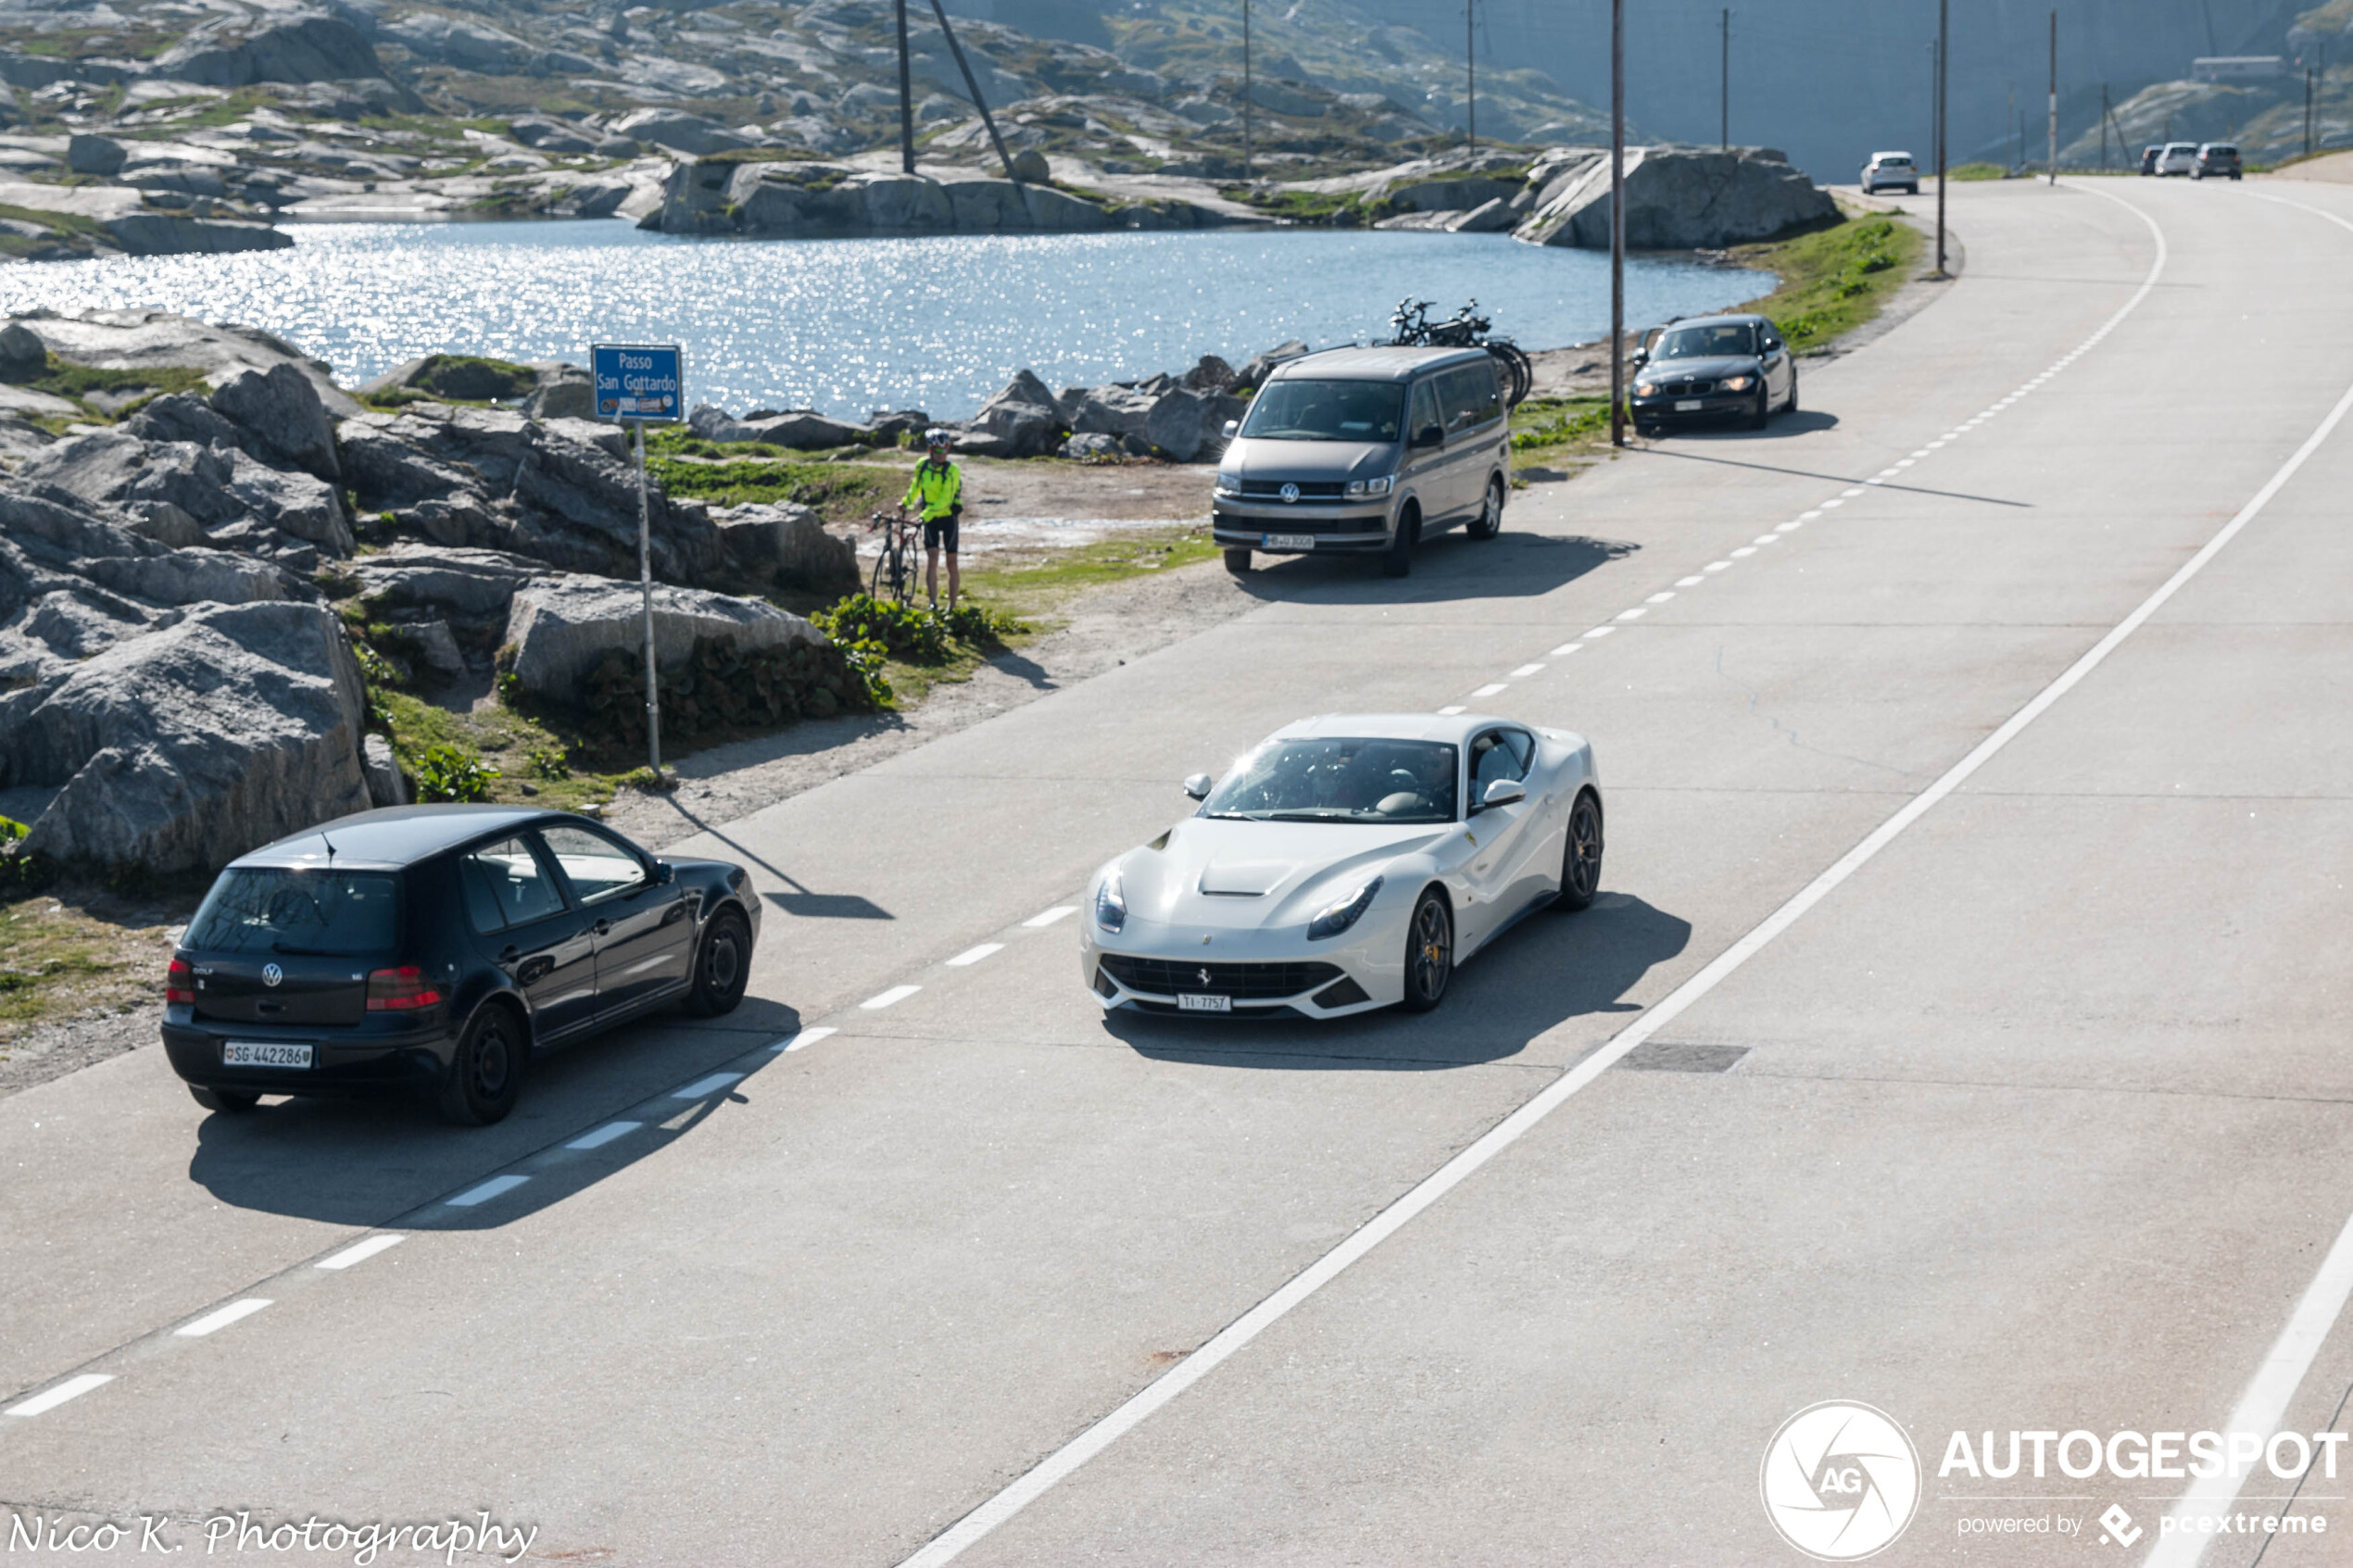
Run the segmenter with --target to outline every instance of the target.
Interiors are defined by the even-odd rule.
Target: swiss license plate
[[[230,1040],[222,1044],[222,1064],[228,1066],[250,1066],[274,1068],[310,1069],[314,1064],[314,1045],[307,1043],[297,1044]]]
[[[1231,1010],[1230,997],[1223,995],[1179,993],[1176,998],[1180,1011],[1227,1013]]]
[[[1262,549],[1277,550],[1312,551],[1315,544],[1315,536],[1312,534],[1284,533],[1267,533],[1262,535]]]
[[[1678,399],[1674,406],[1676,411],[1698,411],[1704,408],[1704,399]]]

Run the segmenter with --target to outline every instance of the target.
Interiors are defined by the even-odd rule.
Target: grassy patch
[[[1727,255],[1737,265],[1770,270],[1782,280],[1771,295],[1737,307],[1762,313],[1776,321],[1795,351],[1819,347],[1876,317],[1883,302],[1914,275],[1925,240],[1912,228],[1884,216],[1845,220],[1793,239],[1733,247]]]
[[[830,521],[863,521],[872,511],[889,507],[903,494],[906,481],[901,470],[876,464],[752,458],[703,461],[649,455],[647,470],[669,495],[701,498],[715,506],[790,501],[812,508]]]
[[[170,956],[170,919],[184,917],[188,909],[94,912],[70,897],[40,895],[0,904],[0,1043],[35,1024],[98,1009],[117,1010],[158,997],[163,968]]]
[[[495,703],[472,711],[457,711],[379,684],[371,694],[386,725],[401,767],[414,777],[425,771],[426,758],[442,754],[436,768],[447,772],[450,755],[474,759],[497,774],[483,781],[483,798],[498,802],[530,802],[551,809],[573,809],[610,801],[632,761],[614,758],[601,772],[574,748],[577,737],[558,722]]]
[[[1945,177],[1955,181],[1996,181],[2006,177],[2006,171],[2000,165],[1986,161],[1974,161],[1948,168]]]
[[[65,362],[52,353],[40,374],[16,381],[17,384],[72,400],[91,421],[109,422],[134,410],[140,403],[126,404],[113,416],[90,406],[84,399],[94,393],[135,393],[156,395],[178,392],[203,392],[207,385],[204,371],[191,367],[157,367],[134,370],[95,368]]]
[[[1277,219],[1305,225],[1349,228],[1367,226],[1398,209],[1385,201],[1366,202],[1358,192],[1318,192],[1282,187],[1267,188],[1238,183],[1220,187],[1220,194]]]
[[[1081,593],[1149,573],[1214,558],[1220,554],[1204,525],[1122,532],[1113,537],[1074,547],[994,550],[963,573],[965,590],[985,598],[992,608],[1005,608],[1035,626],[1054,624],[1059,611]]]

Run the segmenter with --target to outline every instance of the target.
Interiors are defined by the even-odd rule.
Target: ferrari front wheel
[[[1435,887],[1423,891],[1409,923],[1405,950],[1403,1006],[1410,1011],[1426,1012],[1439,1005],[1451,980],[1453,935],[1451,908]]]

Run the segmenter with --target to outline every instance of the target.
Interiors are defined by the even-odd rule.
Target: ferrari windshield
[[[1315,738],[1269,741],[1238,763],[1203,803],[1202,816],[1267,821],[1405,823],[1453,822],[1457,804],[1457,748],[1453,744],[1383,738]]]
[[[1392,382],[1273,380],[1254,395],[1239,434],[1253,439],[1395,443],[1400,437],[1405,388]]]

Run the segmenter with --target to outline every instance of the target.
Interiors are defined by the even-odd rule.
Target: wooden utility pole
[[[1612,120],[1611,145],[1611,399],[1610,422],[1612,445],[1624,446],[1626,439],[1626,393],[1624,330],[1625,184],[1624,178],[1625,127],[1624,102],[1624,0],[1612,0],[1611,68]]]
[[[2105,172],[2111,167],[2108,154],[2110,112],[2108,85],[2104,82],[2102,88],[2100,169]]]
[[[1936,119],[1934,154],[1937,175],[1936,259],[1934,277],[1947,278],[1946,227],[1946,93],[1949,49],[1949,0],[1939,0],[1939,31],[1936,58],[1937,73],[1935,98]]]
[[[1730,12],[1730,6],[1722,9],[1719,56],[1719,150],[1729,150],[1729,26]]]
[[[2056,185],[2058,144],[2057,52],[2057,13],[2054,8],[2050,14],[2049,46],[2048,130],[2047,158],[2048,183]]]
[[[902,172],[912,175],[916,169],[912,126],[909,31],[907,0],[896,0],[896,15]]]
[[[1242,0],[1242,53],[1243,73],[1242,109],[1243,141],[1243,177],[1246,182],[1252,177],[1252,117],[1251,0]]]

